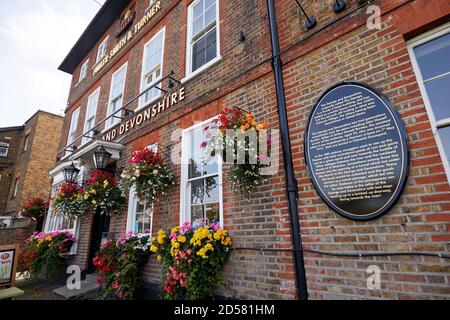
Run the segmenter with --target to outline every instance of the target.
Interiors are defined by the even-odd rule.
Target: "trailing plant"
[[[87,208],[95,213],[106,215],[120,214],[124,208],[126,203],[126,199],[117,185],[114,174],[103,170],[95,170],[90,176],[83,189],[80,190],[82,198],[85,202],[83,207]]]
[[[164,195],[166,191],[174,185],[175,185],[175,176],[172,167],[164,161],[163,157],[158,152],[154,152],[146,147],[135,151],[128,163],[128,166],[121,175],[121,180],[120,185],[124,194],[128,194],[131,187],[134,187],[137,196],[141,202],[146,202],[150,207],[155,201],[159,195]]]
[[[64,265],[65,259],[64,254],[67,254],[76,240],[70,232],[60,231],[55,231],[53,232],[36,232],[31,236],[25,240],[24,246],[20,256],[20,263],[23,268],[30,273],[31,276],[35,277],[43,271],[47,280],[56,276],[62,265]]]
[[[86,205],[86,201],[83,199],[82,194],[83,189],[75,183],[65,182],[60,187],[51,201],[53,213],[62,214],[72,217],[80,216],[87,213],[89,208]]]
[[[222,158],[225,163],[231,163],[230,169],[228,177],[231,183],[233,191],[241,193],[247,200],[258,185],[264,184],[268,181],[261,170],[269,165],[267,161],[269,155],[267,146],[270,146],[270,138],[263,142],[263,130],[267,129],[268,125],[265,120],[258,123],[255,119],[254,113],[248,113],[236,108],[225,108],[218,117],[213,121],[213,125],[205,127],[206,132],[205,136],[207,140],[202,142],[201,146],[204,150],[204,162],[207,163],[218,153]]]
[[[49,206],[49,201],[48,199],[44,199],[40,197],[34,197],[25,203],[22,208],[22,213],[21,213],[24,217],[31,218],[35,220],[41,219],[44,217],[48,210]]]
[[[112,295],[120,299],[131,299],[135,298],[136,293],[140,286],[141,282],[139,278],[141,268],[149,254],[150,240],[148,234],[130,233],[119,235],[119,239],[115,241],[109,240],[102,245],[100,250],[93,259],[93,263],[98,273],[97,282],[102,285],[102,289],[101,297],[106,298]]]
[[[162,285],[161,298],[169,300],[189,300],[210,299],[214,297],[214,291],[218,285],[225,285],[222,273],[223,266],[229,257],[230,249],[232,243],[227,231],[223,229],[217,224],[206,225],[205,223],[201,223],[198,228],[193,228],[189,222],[182,226],[173,228],[168,236],[164,230],[159,230],[157,237],[153,237],[150,251],[156,254],[156,259],[161,262]]]

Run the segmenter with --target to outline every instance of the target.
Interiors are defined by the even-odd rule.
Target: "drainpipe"
[[[269,23],[271,36],[272,52],[273,58],[272,65],[275,79],[281,137],[283,149],[286,180],[286,185],[291,225],[293,244],[294,265],[296,274],[296,284],[298,292],[298,300],[308,300],[306,280],[306,275],[305,271],[299,220],[297,199],[298,193],[298,186],[293,167],[291,147],[289,133],[283,78],[282,71],[282,64],[280,56],[280,48],[277,27],[274,0],[267,0]]]

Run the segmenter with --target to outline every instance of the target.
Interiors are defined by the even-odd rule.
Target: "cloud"
[[[3,98],[0,104],[0,110],[3,114],[4,109],[13,110],[0,118],[0,126],[18,125],[22,124],[38,109],[42,109],[59,114],[66,104],[71,76],[56,69],[82,33],[93,16],[100,7],[91,1],[85,1],[35,0],[4,2],[0,1],[0,50],[1,54],[0,63],[0,74],[9,76],[0,78],[0,94]]]

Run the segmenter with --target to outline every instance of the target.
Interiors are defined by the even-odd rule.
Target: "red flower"
[[[115,182],[115,178],[114,174],[106,171],[100,170],[95,170],[90,176],[90,177],[86,184],[88,186],[92,185],[98,182],[98,183],[102,183],[106,180],[108,181],[110,186],[114,186],[116,181]]]
[[[201,148],[205,148],[207,146],[207,142],[203,141],[200,146]]]

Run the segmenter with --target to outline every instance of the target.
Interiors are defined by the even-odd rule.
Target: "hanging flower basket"
[[[117,241],[109,240],[102,245],[100,250],[92,260],[98,274],[97,283],[101,284],[103,297],[107,298],[112,296],[121,299],[131,299],[135,298],[136,293],[139,288],[141,283],[140,276],[141,269],[147,260],[149,253],[150,240],[148,234],[132,233],[128,233],[119,236]]]
[[[22,213],[21,211],[22,216],[36,220],[42,219],[44,217],[48,210],[49,206],[49,201],[48,199],[44,199],[40,197],[36,197],[31,199],[24,204],[22,208]]]
[[[53,212],[59,214],[66,215],[70,217],[77,217],[88,213],[90,209],[86,206],[86,202],[83,200],[82,193],[82,188],[75,183],[66,182],[62,184],[54,197],[51,201],[52,207]]]
[[[150,251],[156,254],[156,259],[162,263],[161,275],[163,280],[161,294],[162,298],[168,300],[195,300],[210,299],[214,297],[215,290],[218,285],[225,285],[222,273],[223,266],[229,257],[232,241],[227,231],[223,229],[217,224],[208,225],[202,222],[196,229],[189,222],[181,226],[172,229],[169,235],[163,230],[159,230],[158,235],[152,238]]]
[[[33,277],[39,277],[42,272],[46,280],[48,280],[57,276],[66,259],[64,255],[68,253],[76,240],[71,233],[63,231],[56,231],[52,232],[36,232],[26,240],[21,252],[20,259],[21,266]]]
[[[126,200],[116,182],[114,174],[112,173],[100,170],[96,170],[91,175],[89,179],[86,183],[84,189],[80,190],[82,199],[84,202],[84,206],[95,213],[103,215],[116,215],[121,213],[125,206]]]
[[[262,169],[268,166],[267,160],[269,155],[267,151],[270,144],[270,139],[263,141],[262,131],[267,129],[268,125],[266,121],[256,122],[254,113],[248,113],[236,108],[225,108],[213,123],[212,127],[206,127],[206,141],[202,142],[201,146],[204,151],[204,162],[207,163],[218,153],[224,162],[233,164],[231,165],[228,177],[232,184],[232,191],[241,193],[247,200],[258,186],[267,182],[266,178],[262,173]]]
[[[154,203],[158,196],[162,195],[175,184],[175,177],[172,168],[169,164],[165,163],[163,157],[157,152],[144,148],[135,151],[128,163],[128,167],[124,171],[121,176],[120,186],[124,194],[128,194],[131,187],[133,187],[139,200],[146,203],[150,206]]]

